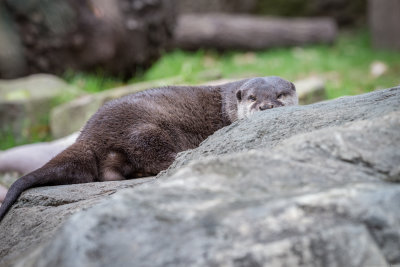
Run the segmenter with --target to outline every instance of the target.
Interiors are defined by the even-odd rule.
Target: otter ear
[[[240,90],[239,89],[236,93],[236,97],[238,101],[241,101],[242,99],[242,91]]]
[[[295,91],[296,91],[296,89],[295,85],[291,82],[290,81],[291,87],[291,89]]]

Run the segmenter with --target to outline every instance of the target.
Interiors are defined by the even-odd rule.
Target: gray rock
[[[79,211],[84,210],[107,198],[111,195],[120,190],[126,188],[134,187],[143,183],[153,181],[150,178],[125,181],[97,183],[52,187],[43,187],[26,191],[20,198],[17,205],[10,212],[10,216],[1,222],[0,231],[0,267],[4,263],[3,259],[8,260],[22,255],[21,253],[35,248],[40,244],[47,242],[56,232],[60,226],[70,215]],[[7,262],[6,267],[12,264]]]
[[[326,99],[326,91],[325,82],[323,78],[316,76],[312,76],[310,77],[296,81],[294,83],[296,87],[299,99],[299,103],[304,105],[305,104],[309,104],[324,100]]]
[[[219,131],[194,150],[180,155],[174,167],[160,176],[157,181],[121,191],[92,208],[76,213],[67,220],[64,216],[71,214],[71,210],[60,211],[57,207],[66,207],[77,199],[84,203],[93,201],[90,191],[67,197],[70,192],[89,185],[49,187],[27,191],[0,224],[0,256],[6,266],[100,266],[386,266],[400,263],[400,185],[392,181],[399,181],[400,145],[400,87],[358,96],[348,97],[302,107],[282,108],[260,113]],[[59,196],[58,200],[49,200],[50,191]],[[60,220],[65,222],[60,228]]]
[[[239,121],[218,131],[211,137],[205,140],[199,148],[180,153],[171,168],[176,168],[190,161],[212,155],[218,155],[252,149],[266,148],[270,149],[276,146],[283,140],[301,133],[309,132],[326,127],[339,126],[345,123],[353,121],[375,118],[400,109],[400,87],[373,92],[368,94],[350,97],[344,97],[331,101],[316,103],[311,105],[273,109],[266,112],[262,112],[254,115],[252,119]]]
[[[17,140],[20,138],[27,138],[32,131],[32,128],[42,125],[47,127],[47,121],[48,115],[51,109],[60,98],[77,96],[81,93],[78,89],[69,85],[64,81],[56,76],[45,74],[37,74],[23,78],[12,80],[0,80],[0,134],[12,134]]]

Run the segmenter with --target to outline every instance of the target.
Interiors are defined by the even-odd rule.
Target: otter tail
[[[55,157],[42,167],[20,178],[12,184],[6,195],[5,199],[0,208],[0,222],[3,218],[12,205],[13,205],[24,190],[39,186],[70,184],[93,182],[98,180],[98,175],[96,159],[94,153],[83,144],[75,143]]]

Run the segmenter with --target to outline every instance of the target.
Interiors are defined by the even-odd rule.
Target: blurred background
[[[174,84],[214,84],[248,77],[278,75],[294,82],[301,91],[301,102],[305,104],[346,95],[352,95],[400,85],[400,2],[396,0],[245,0],[70,0],[2,0],[0,4],[0,151],[19,145],[62,138],[78,131],[89,117],[105,102],[111,99],[152,87]]]

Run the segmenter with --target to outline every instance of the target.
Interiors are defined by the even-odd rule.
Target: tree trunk
[[[373,45],[377,48],[395,49],[400,50],[400,0],[369,0],[369,16],[370,26],[372,34],[372,39]]]
[[[169,0],[92,0],[88,1],[74,0],[6,0],[0,1],[0,5],[10,18],[15,26],[6,28],[3,32],[11,31],[20,38],[13,43],[20,44],[19,54],[9,52],[4,56],[5,52],[0,53],[0,67],[8,64],[8,62],[23,59],[19,65],[26,68],[7,72],[0,71],[1,76],[11,78],[38,72],[61,74],[67,70],[88,71],[96,71],[101,70],[105,73],[129,78],[134,74],[136,70],[150,66],[160,55],[163,48],[172,38],[175,16]],[[0,27],[0,36],[4,36],[2,32]],[[7,39],[10,43],[12,39]]]
[[[175,32],[175,45],[182,49],[194,50],[202,48],[212,48],[222,50],[230,49],[249,50],[260,50],[274,47],[297,46],[318,43],[333,43],[337,34],[337,28],[335,22],[331,19],[327,18],[289,19],[262,17],[239,15],[216,14],[190,15],[183,15],[178,19],[178,23]]]
[[[175,7],[180,14],[193,13],[208,13],[212,12],[231,13],[249,13],[254,11],[256,7],[258,0],[244,0],[246,1],[240,0],[174,0]]]

